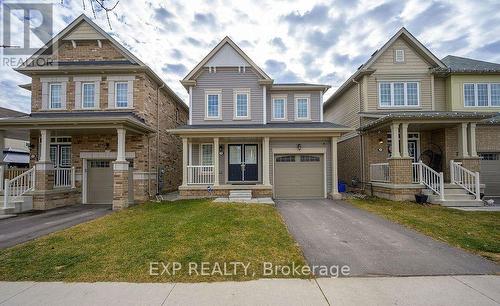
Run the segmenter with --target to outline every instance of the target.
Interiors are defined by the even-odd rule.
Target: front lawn
[[[204,200],[190,200],[167,203],[147,203],[108,215],[90,222],[79,225],[18,246],[0,251],[0,280],[5,281],[31,280],[36,281],[82,281],[87,282],[104,281],[151,282],[179,281],[184,282],[230,280],[245,280],[264,277],[262,266],[265,261],[277,265],[305,265],[305,260],[300,249],[288,232],[280,216],[274,207],[266,205],[253,205],[214,203]],[[286,270],[283,272],[266,277],[287,277]],[[173,273],[174,264],[176,269]]]
[[[454,246],[462,248],[486,257],[500,263],[500,212],[481,212],[461,211],[436,205],[421,205],[411,202],[398,202],[386,200],[378,198],[370,198],[366,199],[351,199],[348,201],[356,206],[421,232],[438,240],[444,241]]]

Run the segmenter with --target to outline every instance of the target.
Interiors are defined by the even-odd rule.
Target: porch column
[[[218,137],[214,137],[213,144],[213,154],[214,174],[214,186],[219,186],[219,153],[218,155],[219,148],[219,139]]]
[[[469,153],[471,157],[477,157],[476,138],[476,123],[469,123],[469,129],[468,127],[469,137]]]
[[[340,199],[341,197],[338,191],[338,173],[337,169],[338,165],[337,150],[337,144],[338,138],[336,137],[332,137],[331,140],[331,160],[332,170],[331,168],[332,178],[331,195],[333,199]]]
[[[3,150],[5,149],[5,132],[4,130],[0,130],[0,167],[3,163],[4,158],[4,154]],[[0,189],[3,183],[3,181],[0,185]]]
[[[468,152],[467,129],[467,123],[460,123],[458,127],[458,148],[459,156],[460,158],[467,157],[469,156]]]
[[[408,146],[408,123],[402,123],[401,126],[401,143],[402,157],[409,157]]]
[[[129,206],[128,190],[129,186],[129,163],[126,159],[125,147],[126,139],[126,131],[122,128],[117,128],[117,159],[113,163],[113,210],[117,210],[125,208]]]
[[[399,123],[393,123],[392,125],[391,123],[391,127],[392,147],[392,153],[391,157],[393,158],[397,158],[401,157],[400,151],[399,138]]]
[[[263,163],[262,167],[263,171],[262,175],[263,185],[268,186],[270,185],[269,168],[270,170],[269,159],[269,142],[270,138],[269,137],[265,137],[263,138],[262,151],[262,159]]]
[[[182,163],[183,161],[182,167],[182,171],[183,175],[182,180],[182,184],[183,186],[187,186],[188,180],[188,167],[187,169],[188,163],[188,139],[186,138],[182,138],[183,148],[182,153],[183,158]]]
[[[40,191],[52,190],[54,187],[54,167],[53,163],[50,159],[50,134],[51,134],[49,130],[40,130],[41,140],[38,160],[35,164],[35,190]],[[37,204],[35,209],[45,209],[45,205],[48,203],[41,202]]]

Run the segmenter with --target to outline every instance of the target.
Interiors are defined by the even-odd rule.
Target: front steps
[[[441,199],[439,195],[434,194],[431,190],[427,189],[421,193],[428,195],[428,202],[434,204],[438,204],[443,206],[452,207],[479,207],[484,206],[483,200],[476,200],[475,196],[469,193],[465,190],[459,186],[454,184],[445,184],[444,193],[444,200]]]
[[[247,201],[252,199],[252,190],[230,190],[229,196],[229,200],[238,201]]]
[[[4,196],[0,194],[0,215],[8,215],[20,213],[32,210],[33,208],[33,196],[27,195],[29,196],[22,196],[18,199],[11,201],[10,200],[7,208],[3,207]]]

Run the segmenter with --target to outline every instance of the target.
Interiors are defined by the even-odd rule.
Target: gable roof
[[[266,80],[272,83],[273,80],[259,67],[231,40],[227,35],[223,40],[212,49],[188,74],[181,82],[186,88],[190,81],[194,81],[194,77],[223,47],[227,44],[234,49],[234,51],[244,59],[250,66],[256,70],[258,74],[262,77],[262,79]]]
[[[442,59],[442,62],[446,64],[448,72],[500,72],[500,64],[467,58],[449,55]]]
[[[394,34],[381,48],[374,52],[368,60],[358,68],[358,70],[345,81],[337,90],[323,105],[324,108],[331,104],[339,96],[353,85],[358,78],[366,74],[374,72],[371,67],[376,60],[399,38],[403,38],[414,50],[428,62],[440,68],[446,68],[446,65],[429,50],[419,41],[403,26],[399,31]]]

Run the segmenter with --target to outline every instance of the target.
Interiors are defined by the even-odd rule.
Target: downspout
[[[156,158],[156,169],[157,173],[156,178],[157,182],[156,187],[156,194],[159,194],[160,192],[159,180],[160,176],[159,156],[160,142],[160,133],[159,135],[160,129],[160,119],[159,115],[160,111],[159,100],[159,93],[160,89],[164,87],[165,85],[163,82],[157,89],[156,97],[157,107],[157,130],[156,132],[157,136],[156,143],[157,147]]]

